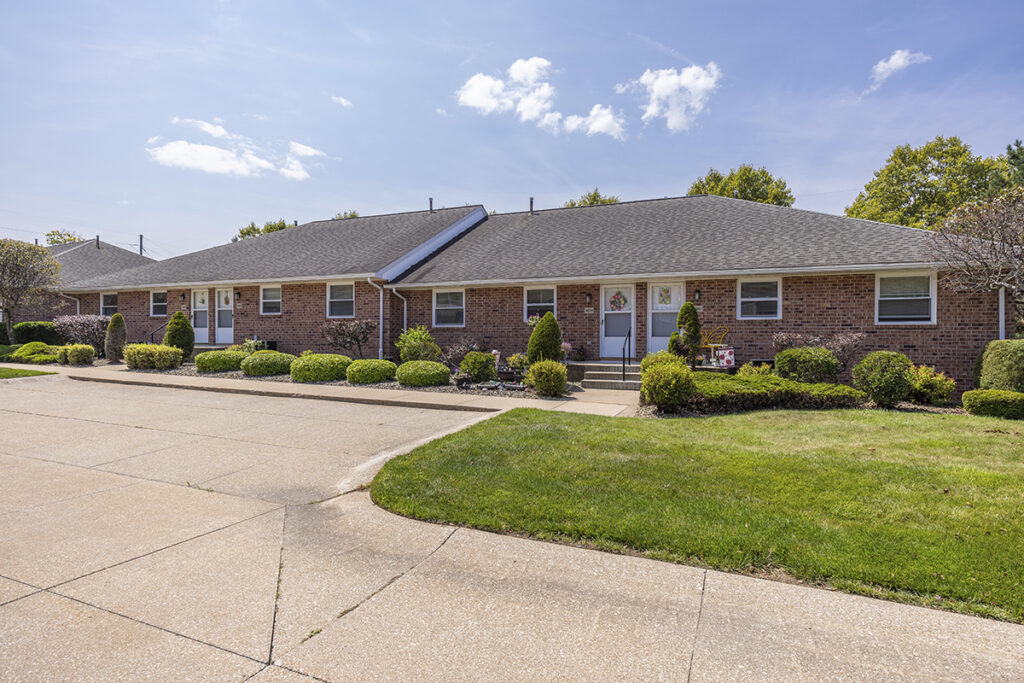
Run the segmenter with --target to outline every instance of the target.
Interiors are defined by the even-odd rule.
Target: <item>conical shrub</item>
[[[126,343],[126,339],[127,335],[125,322],[123,316],[119,313],[115,313],[111,318],[108,324],[104,342],[104,353],[109,362],[116,362],[123,359],[123,350]]]
[[[534,328],[530,337],[527,350],[527,357],[529,366],[541,360],[549,360],[560,361],[562,354],[562,337],[559,325],[553,314],[549,310],[541,319]]]
[[[678,351],[682,351],[681,355],[685,356],[693,368],[696,364],[696,356],[700,353],[702,344],[701,327],[697,310],[693,302],[686,302],[681,307],[677,317],[677,326],[682,333],[675,341]],[[673,340],[670,339],[670,347]]]
[[[163,345],[170,346],[181,349],[183,353],[183,358],[188,359],[192,354],[194,347],[194,331],[186,315],[182,311],[177,311],[172,316],[168,323],[163,341]]]

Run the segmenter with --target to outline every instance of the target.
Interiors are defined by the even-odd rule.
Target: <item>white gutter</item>
[[[258,279],[212,281],[206,282],[181,282],[159,283],[139,285],[111,286],[85,288],[79,287],[69,288],[64,291],[77,292],[118,291],[142,291],[154,289],[178,289],[240,286],[271,283],[317,283],[331,281],[357,280],[366,277],[373,277],[374,273],[361,273],[359,274],[325,275],[319,276],[305,276],[290,278],[272,278],[266,277]]]
[[[371,277],[367,277],[367,282],[379,290],[379,320],[378,329],[379,333],[378,354],[379,359],[383,359],[383,323],[384,301],[384,288],[374,283]]]
[[[60,293],[59,296],[72,300],[76,303],[76,315],[80,315],[81,306],[80,299],[75,297],[70,296],[62,293]]]
[[[999,339],[1002,340],[1006,339],[1006,312],[1005,308],[1006,291],[1006,287],[1001,287],[998,291],[999,296],[998,307],[999,331]]]
[[[407,301],[406,297],[399,293],[396,289],[390,290],[403,301],[403,325],[402,327],[403,331],[407,329]]]

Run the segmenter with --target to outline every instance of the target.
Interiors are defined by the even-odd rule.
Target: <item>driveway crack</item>
[[[704,603],[705,595],[706,582],[708,571],[705,569],[702,576],[701,595],[697,619],[694,630],[694,634],[689,663],[687,675],[687,683],[691,680],[693,664],[699,633]]]
[[[283,569],[283,557],[288,510],[288,506],[285,506],[282,521],[282,526],[279,553],[279,563],[275,591],[274,606],[267,663],[269,665],[273,664],[274,642],[276,627],[276,622],[281,594],[281,585]]]

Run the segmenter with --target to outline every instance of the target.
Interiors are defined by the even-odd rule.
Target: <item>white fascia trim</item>
[[[736,319],[740,321],[775,320],[781,320],[783,304],[782,277],[746,277],[744,278],[738,278],[736,282]],[[774,316],[743,316],[741,312],[743,299],[741,297],[741,284],[748,282],[770,282],[773,281],[777,283],[777,297],[754,297],[746,299],[746,301],[777,301],[777,314]]]
[[[557,319],[557,302],[558,298],[557,291],[557,286],[553,283],[548,284],[538,284],[523,287],[523,321],[527,323],[528,317],[528,308],[527,293],[531,290],[540,290],[549,289],[553,290],[553,300],[552,304],[553,310],[553,314]]]
[[[242,286],[264,284],[268,282],[267,278],[259,279],[210,281],[204,282],[184,283],[180,282],[160,283],[119,287],[116,291],[134,291],[165,288],[170,289],[225,288],[236,286]],[[361,274],[343,274],[316,276],[306,276],[291,278],[274,278],[273,283],[313,283],[337,280],[353,280],[376,277],[373,273],[363,273]],[[103,291],[96,288],[77,288],[65,288],[64,291],[85,293]]]
[[[540,283],[571,283],[590,284],[600,282],[628,282],[679,279],[732,279],[737,277],[766,275],[771,276],[790,276],[855,273],[930,268],[929,264],[913,263],[900,263],[896,264],[867,264],[838,267],[832,266],[789,268],[773,268],[700,272],[645,273],[604,275],[506,279],[502,280],[446,281],[427,283],[404,283],[400,282],[386,285],[389,289],[428,289],[440,287],[457,287],[470,288],[482,286],[498,286]]]
[[[874,322],[875,326],[937,326],[937,272],[933,270],[920,269],[886,272],[884,276],[876,273],[875,281],[874,302],[875,313]],[[880,277],[897,277],[899,276],[929,276],[930,310],[930,321],[879,321]]]
[[[76,305],[76,315],[81,315],[81,299],[61,293],[57,295],[59,296],[74,301]],[[0,321],[2,321],[2,308],[0,308]]]
[[[418,246],[379,270],[374,277],[388,281],[400,275],[435,252],[466,231],[488,217],[484,207],[477,207],[465,216]]]

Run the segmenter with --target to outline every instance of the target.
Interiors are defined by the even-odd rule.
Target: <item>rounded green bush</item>
[[[839,361],[829,349],[822,347],[796,347],[781,351],[774,357],[774,374],[784,378],[807,383],[835,383],[837,379],[839,370]]]
[[[352,384],[370,384],[393,380],[396,374],[397,368],[396,364],[390,361],[375,359],[354,360],[348,367],[346,373],[346,380]]]
[[[176,311],[171,317],[167,325],[163,341],[163,345],[182,349],[184,358],[190,357],[194,349],[194,331],[188,317],[181,311]]]
[[[91,365],[95,357],[95,350],[91,345],[85,344],[73,344],[59,347],[57,355],[59,363],[80,366]]]
[[[24,359],[37,355],[50,353],[50,345],[44,342],[38,341],[32,341],[24,344],[12,353],[13,358]]]
[[[460,370],[470,376],[473,381],[478,382],[482,382],[496,379],[497,375],[494,356],[489,353],[478,351],[470,351],[463,359],[460,365]],[[539,328],[541,323],[537,323]]]
[[[641,361],[640,366],[641,372],[645,372],[648,368],[658,364],[667,363],[673,363],[677,364],[686,362],[684,358],[671,352],[672,351],[662,350],[645,356]]]
[[[400,335],[396,345],[400,353],[400,359],[404,362],[420,360],[431,361],[436,361],[441,358],[442,350],[425,326],[421,325],[404,330]]]
[[[646,402],[655,405],[661,412],[674,412],[683,406],[694,394],[696,389],[691,369],[684,364],[678,363],[660,363],[649,366],[646,371],[641,372],[641,393]]]
[[[921,365],[914,369],[910,395],[910,400],[918,404],[942,406],[948,404],[951,396],[956,388],[955,380],[946,376],[942,372],[936,371],[934,367]]]
[[[559,396],[565,393],[567,378],[567,369],[565,365],[553,360],[543,360],[530,365],[523,383],[532,388],[540,396],[552,397]]]
[[[441,363],[427,360],[415,360],[404,363],[397,368],[396,377],[400,384],[408,386],[439,386],[449,384],[451,375],[448,367]]]
[[[995,389],[1019,392],[1024,392],[1024,339],[998,340],[990,342],[985,348],[982,360],[979,387],[983,389]]]
[[[876,405],[883,408],[891,408],[897,403],[908,398],[912,385],[914,366],[908,357],[900,353],[889,351],[876,351],[867,355],[852,371],[854,386],[867,394]]]
[[[561,360],[563,354],[562,347],[562,334],[558,323],[554,315],[549,310],[535,326],[530,336],[527,349],[527,356],[528,362],[531,366],[541,360]]]
[[[150,369],[165,370],[179,367],[182,361],[183,353],[181,349],[164,345],[146,344],[128,344],[122,349],[126,366],[130,369]]]
[[[13,342],[16,344],[27,344],[33,342],[41,342],[53,346],[59,346],[66,342],[57,331],[53,323],[45,321],[28,321],[15,324],[12,329],[13,335]]]
[[[972,415],[997,417],[1008,419],[1024,419],[1024,393],[1004,390],[976,390],[966,392],[962,395],[963,407]]]
[[[250,355],[243,352],[235,351],[222,350],[218,351],[209,351],[198,354],[195,358],[195,364],[197,372],[202,373],[209,373],[235,371],[241,369],[241,363]]]
[[[0,346],[6,346],[10,345],[10,340],[7,332],[6,323],[0,322]]]
[[[292,362],[296,359],[295,355],[273,351],[258,352],[248,356],[241,361],[240,368],[246,376],[255,377],[289,374]]]
[[[350,357],[338,354],[313,354],[307,353],[297,358],[291,363],[290,372],[293,381],[301,383],[327,382],[345,379],[347,370],[352,361]]]

